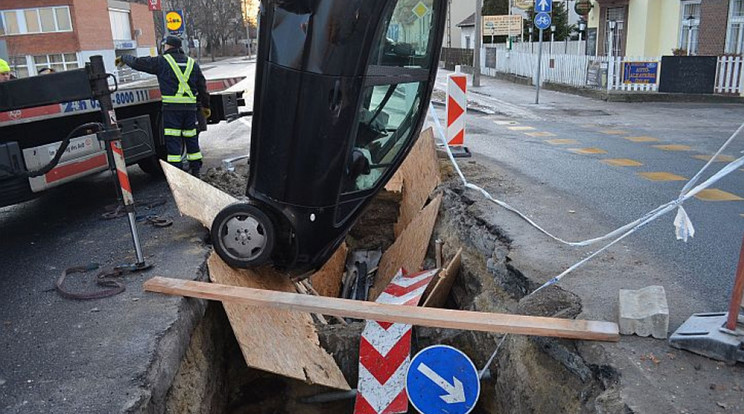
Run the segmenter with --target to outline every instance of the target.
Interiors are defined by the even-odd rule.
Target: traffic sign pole
[[[543,39],[543,31],[542,27],[539,31],[538,59],[537,65],[536,84],[536,95],[535,104],[539,104],[539,100],[541,80],[541,63],[542,59]]]

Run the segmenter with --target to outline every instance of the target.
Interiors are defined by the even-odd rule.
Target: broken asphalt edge
[[[126,413],[160,413],[165,412],[166,398],[188,348],[196,328],[204,316],[207,308],[208,301],[204,300],[184,297],[179,299],[179,307],[177,313],[169,326],[157,340],[146,372],[143,378],[134,379],[140,381],[142,393],[122,411]],[[198,268],[194,269],[193,277],[186,278],[190,280],[209,281],[208,275],[207,262],[211,249],[205,248]],[[194,220],[182,216],[181,220]]]

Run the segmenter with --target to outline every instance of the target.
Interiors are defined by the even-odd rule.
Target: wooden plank
[[[324,265],[324,266],[310,277],[310,281],[314,289],[322,296],[335,297],[339,297],[342,286],[342,280],[348,249],[344,242],[332,256]]]
[[[425,257],[431,235],[435,224],[442,198],[441,193],[426,207],[420,212],[383,255],[380,261],[374,283],[369,292],[369,300],[375,300],[387,286],[400,268],[403,268],[410,272],[417,272],[422,264]]]
[[[491,332],[605,341],[619,341],[618,325],[612,322],[579,320],[442,309],[382,304],[371,302],[303,295],[291,293],[158,277],[146,281],[144,287],[146,291],[199,298],[252,306],[263,310],[269,308],[289,311],[318,313],[343,317],[443,328]],[[274,334],[265,337],[253,338],[253,342],[273,347],[276,354],[282,354],[280,350],[276,349],[280,342],[287,339]]]
[[[436,284],[433,281],[431,285],[429,285],[434,287],[425,296],[423,306],[439,308],[444,307],[450,292],[460,270],[461,263],[462,247],[456,253],[447,266],[443,269],[435,280]]]
[[[248,302],[232,301],[223,304],[247,365],[251,367],[307,382],[345,390],[351,389],[339,368],[331,356],[321,346],[310,314],[282,309]],[[243,289],[250,289],[265,293],[294,292],[295,287],[286,275],[277,272],[269,267],[252,270],[240,269],[233,269],[221,260],[218,255],[212,254],[208,261],[210,279],[219,285],[200,282],[190,282],[208,286],[218,286],[220,290]],[[291,293],[292,296],[316,297]],[[311,312],[319,314],[323,312]]]
[[[402,183],[402,198],[398,220],[394,227],[395,237],[399,236],[422,209],[431,193],[440,182],[439,170],[434,139],[433,129],[429,128],[422,132],[418,140],[389,184],[393,191]]]
[[[214,218],[222,209],[231,204],[238,202],[237,199],[197,178],[161,160],[161,165],[168,183],[170,187],[179,210],[181,214],[191,217],[202,223],[205,227],[210,228]]]

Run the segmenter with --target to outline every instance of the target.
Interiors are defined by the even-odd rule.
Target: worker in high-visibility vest
[[[185,142],[186,158],[191,173],[198,177],[202,166],[202,157],[198,140],[197,111],[201,111],[205,118],[210,118],[209,97],[206,87],[206,81],[198,64],[191,58],[185,55],[181,48],[181,39],[175,36],[167,36],[164,42],[162,55],[155,57],[144,57],[136,58],[130,55],[123,55],[116,58],[117,67],[125,64],[136,70],[157,75],[162,98],[162,115],[168,162],[180,168],[183,168],[182,149]]]
[[[11,69],[9,65],[5,60],[1,59],[0,60],[0,82],[7,81],[12,79]]]

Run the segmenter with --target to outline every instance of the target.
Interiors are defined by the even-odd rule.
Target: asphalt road
[[[471,88],[469,98],[479,105],[493,111],[493,116],[471,112],[467,118],[468,133],[466,143],[471,150],[509,171],[519,178],[522,191],[517,194],[502,193],[503,200],[512,203],[526,214],[538,217],[549,201],[543,195],[549,193],[559,194],[564,205],[554,207],[572,211],[559,220],[548,214],[542,217],[544,227],[564,239],[575,241],[593,238],[634,220],[658,206],[677,198],[682,187],[744,120],[744,105],[731,104],[651,103],[609,103],[543,90],[540,105],[534,105],[535,89],[485,77],[481,88]],[[696,229],[695,237],[686,243],[676,240],[673,225],[674,213],[666,215],[629,238],[625,243],[654,262],[662,274],[655,282],[678,287],[678,295],[671,300],[678,310],[694,297],[698,312],[724,310],[730,294],[744,227],[744,172],[736,171],[712,187],[718,191],[691,200],[684,205]],[[742,155],[744,140],[743,135],[724,152],[727,161]],[[597,225],[588,232],[570,224],[577,216],[589,217]],[[725,162],[714,162],[703,179],[724,166]],[[690,313],[676,312],[675,323],[685,319]],[[437,87],[443,90],[446,73],[441,72]]]

